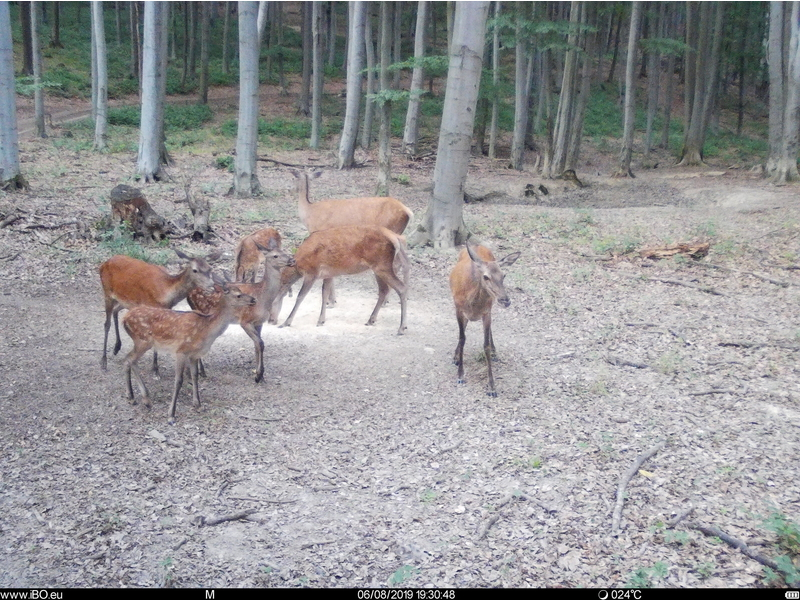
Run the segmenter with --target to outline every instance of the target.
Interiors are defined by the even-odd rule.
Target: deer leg
[[[255,349],[256,366],[255,377],[255,382],[258,383],[262,381],[264,371],[263,358],[264,344],[261,335],[261,325],[257,326],[251,323],[241,325],[246,334],[252,339]]]
[[[484,337],[484,351],[486,359],[488,373],[489,387],[488,395],[492,398],[497,396],[493,377],[492,366],[493,344],[492,342],[491,321],[491,312],[487,312],[483,317]]]
[[[154,350],[153,354],[153,358],[152,371],[154,375],[157,379],[160,379],[158,364],[158,356],[156,351]]]
[[[457,318],[459,329],[459,340],[454,355],[453,361],[458,367],[457,383],[461,384],[465,383],[464,375],[463,356],[463,350],[466,338],[465,332],[468,322],[465,316],[457,313]]]
[[[186,368],[187,357],[184,355],[177,355],[176,358],[174,387],[168,416],[168,423],[173,424],[175,420],[175,416],[178,394],[182,386],[185,368]]]
[[[203,360],[202,359],[198,359],[198,373],[200,377],[205,378],[206,378],[206,372],[204,366]]]
[[[119,331],[119,327],[118,314],[123,308],[122,304],[117,304],[112,311],[114,323],[116,338],[115,345],[113,351],[113,355],[117,355],[121,348],[121,340]]]
[[[193,359],[189,358],[189,368],[193,389],[193,396],[196,409],[200,409],[199,387],[198,376],[198,365],[199,359]]]
[[[110,329],[112,312],[114,307],[114,300],[107,298],[105,304],[106,317],[104,325],[104,338],[103,353],[101,359],[101,366],[102,370],[107,370],[107,344],[109,331]]]
[[[328,278],[323,280],[322,289],[322,303],[320,315],[316,326],[320,326],[325,323],[326,315],[326,307],[331,305],[329,299],[333,292],[333,278]]]
[[[377,315],[384,304],[390,288],[389,284],[384,280],[383,276],[376,273],[375,276],[378,287],[379,294],[378,295],[378,299],[374,309],[366,324],[367,326],[374,325],[377,319]]]
[[[151,404],[147,388],[136,366],[136,362],[146,351],[148,347],[138,347],[134,347],[125,359],[126,385],[128,397],[132,404],[136,403],[131,383],[131,374],[135,378],[141,394],[143,398],[143,404],[149,408]]]
[[[330,290],[329,295],[327,301],[327,306],[333,308],[331,307],[335,307],[336,303],[335,291],[333,283],[333,278],[323,281],[323,287],[326,281],[330,283]]]
[[[316,278],[312,276],[307,276],[304,280],[303,284],[298,294],[294,307],[284,323],[279,327],[288,327],[290,326],[296,312],[303,300],[308,293],[315,282]]]

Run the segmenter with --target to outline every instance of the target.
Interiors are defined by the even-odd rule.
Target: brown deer
[[[410,265],[403,236],[398,235],[384,227],[362,226],[348,226],[314,232],[299,246],[295,255],[294,273],[288,278],[290,284],[302,277],[303,283],[292,311],[281,327],[289,327],[298,308],[316,280],[323,279],[322,306],[317,325],[324,325],[326,306],[330,292],[330,284],[334,277],[347,274],[356,274],[371,269],[375,275],[379,290],[378,301],[366,325],[373,325],[391,287],[399,294],[401,306],[401,320],[398,336],[406,331],[406,300]],[[393,264],[397,256],[403,273],[402,282],[396,275]]]
[[[310,233],[332,228],[359,225],[384,227],[397,234],[403,234],[408,223],[414,213],[398,199],[389,197],[368,197],[326,200],[311,203],[309,197],[309,175],[303,171],[290,170],[297,179],[299,217]],[[332,281],[325,282],[330,290],[329,305],[335,304],[335,294]],[[312,179],[318,177],[322,172],[317,171],[311,175]]]
[[[107,343],[112,315],[117,339],[112,354],[117,355],[121,347],[118,318],[118,314],[122,309],[142,305],[166,308],[170,308],[185,298],[189,291],[196,287],[211,287],[213,282],[209,263],[219,258],[219,253],[214,253],[205,257],[192,257],[178,250],[174,251],[182,259],[188,262],[181,272],[172,276],[162,267],[123,255],[116,255],[106,261],[100,266],[99,271],[104,294],[106,318],[104,326],[104,342],[101,366],[104,371],[107,367]],[[153,371],[158,374],[157,354],[154,354]]]
[[[277,244],[277,249],[281,248],[281,236],[278,231],[271,227],[262,229],[242,238],[235,250],[235,254],[234,277],[236,282],[255,283],[255,279],[263,256],[257,245],[268,247],[273,239]]]
[[[223,283],[221,298],[214,313],[206,315],[195,312],[181,312],[159,307],[140,306],[130,309],[123,320],[123,326],[133,341],[134,347],[125,359],[126,371],[126,384],[129,399],[135,404],[131,380],[131,373],[135,377],[145,405],[150,408],[151,402],[147,388],[136,366],[138,359],[151,348],[172,353],[176,358],[174,387],[168,416],[170,424],[174,422],[178,394],[182,385],[185,370],[188,364],[193,387],[193,396],[195,407],[200,408],[198,376],[198,362],[208,351],[213,343],[235,318],[234,313],[238,308],[254,305],[256,301],[252,296],[242,293],[238,288]]]
[[[511,304],[503,283],[505,277],[500,268],[513,265],[520,256],[520,252],[513,253],[496,262],[491,251],[482,245],[472,246],[467,241],[465,249],[461,251],[458,261],[450,275],[450,286],[454,301],[459,329],[459,339],[454,355],[453,361],[458,367],[458,383],[464,383],[463,350],[466,338],[465,332],[468,321],[482,320],[484,332],[484,352],[487,362],[489,385],[489,396],[496,397],[496,393],[491,364],[496,352],[491,330],[491,311],[494,300],[506,308]]]
[[[273,305],[281,289],[281,269],[294,266],[295,262],[293,257],[280,249],[280,242],[271,237],[266,246],[262,246],[259,242],[255,242],[257,250],[265,256],[265,269],[264,278],[257,284],[244,283],[236,285],[240,291],[254,297],[256,301],[255,305],[239,307],[234,311],[234,318],[254,343],[257,368],[255,374],[255,383],[260,382],[263,378],[264,368],[263,359],[264,343],[261,337],[262,324],[269,319]],[[213,292],[197,287],[188,294],[187,301],[192,309],[201,313],[213,313],[221,300],[223,293],[221,286],[216,285]],[[204,372],[201,360],[199,367],[203,376]]]

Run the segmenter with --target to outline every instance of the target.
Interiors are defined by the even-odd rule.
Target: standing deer
[[[210,288],[213,284],[209,262],[215,261],[221,255],[217,252],[205,257],[192,257],[176,249],[176,254],[182,259],[188,262],[181,272],[172,276],[162,267],[123,255],[116,255],[106,261],[99,267],[99,271],[104,294],[106,318],[104,326],[104,342],[100,368],[107,370],[107,343],[112,315],[117,339],[112,354],[117,354],[121,348],[118,317],[119,311],[139,305],[167,308],[171,308],[186,297],[189,291],[196,287]],[[158,375],[157,356],[154,352],[153,370]]]
[[[496,262],[491,251],[483,246],[471,246],[467,241],[465,249],[461,251],[458,261],[450,275],[450,286],[454,301],[459,329],[459,340],[455,350],[453,362],[458,366],[458,383],[464,383],[463,350],[466,338],[465,332],[468,321],[476,321],[482,318],[484,333],[484,352],[487,362],[489,385],[488,396],[497,397],[492,370],[492,362],[495,358],[496,353],[491,330],[491,310],[494,299],[505,308],[511,305],[503,283],[505,277],[500,268],[513,265],[520,256],[520,252],[513,253]]]
[[[130,309],[123,320],[123,326],[133,341],[134,347],[125,359],[128,398],[135,404],[131,378],[132,373],[136,380],[146,406],[151,408],[151,402],[147,388],[136,366],[138,359],[151,348],[172,353],[176,358],[174,387],[168,416],[170,424],[174,422],[178,394],[182,385],[184,372],[188,363],[193,387],[194,406],[200,407],[198,376],[198,362],[208,351],[213,343],[226,329],[234,318],[235,309],[254,305],[256,301],[252,296],[243,293],[235,287],[219,282],[223,285],[221,298],[216,311],[207,315],[194,312],[181,312],[168,309],[148,306],[140,306]]]
[[[235,250],[235,254],[234,277],[236,282],[255,283],[255,279],[263,256],[258,246],[268,247],[270,242],[274,240],[277,244],[277,249],[281,248],[281,236],[278,231],[271,227],[262,229],[242,238]]]
[[[378,301],[367,323],[373,325],[391,287],[399,294],[401,306],[401,321],[398,335],[402,335],[406,329],[406,300],[410,265],[403,236],[398,235],[384,227],[362,226],[348,226],[314,232],[299,246],[295,255],[295,266],[289,284],[303,277],[303,283],[291,312],[281,327],[290,326],[296,312],[316,280],[323,279],[322,306],[317,325],[324,325],[326,306],[331,290],[331,284],[334,277],[347,274],[356,274],[371,269],[375,275],[379,289]],[[402,282],[397,276],[394,269],[394,261],[397,256],[403,272]]]
[[[368,197],[326,200],[311,203],[309,197],[309,176],[305,171],[290,170],[297,179],[299,217],[310,234],[318,231],[332,228],[358,225],[384,227],[397,234],[402,234],[414,213],[399,200],[391,197]],[[329,306],[335,305],[335,294],[332,280],[326,283],[330,291]],[[318,171],[312,174],[312,179],[317,177],[322,173]]]
[[[259,383],[263,379],[264,368],[263,359],[264,343],[261,337],[262,324],[270,318],[273,305],[281,289],[281,269],[294,266],[295,262],[294,258],[280,249],[280,242],[271,237],[265,247],[255,241],[256,249],[265,256],[265,270],[264,277],[259,283],[251,284],[247,283],[237,284],[238,289],[244,293],[254,297],[256,301],[255,305],[239,307],[234,312],[234,318],[254,343],[257,368],[255,374],[255,382]],[[192,309],[201,313],[214,313],[224,293],[218,284],[211,292],[197,287],[188,294],[187,301]],[[201,360],[199,367],[204,374]]]

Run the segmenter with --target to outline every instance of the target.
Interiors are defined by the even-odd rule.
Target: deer
[[[354,225],[368,225],[387,228],[398,235],[402,234],[413,215],[412,211],[399,200],[391,197],[369,197],[323,200],[311,203],[309,197],[309,176],[305,171],[289,170],[297,179],[298,203],[299,217],[310,234],[321,230]],[[326,283],[330,291],[329,300],[330,306],[335,305],[335,294],[332,280]],[[320,171],[313,172],[310,178],[316,178],[322,175]]]
[[[193,398],[196,409],[200,407],[198,376],[198,362],[208,351],[213,343],[235,318],[236,309],[255,305],[256,301],[252,296],[242,293],[237,287],[218,281],[222,287],[221,296],[215,311],[210,314],[194,312],[175,311],[167,308],[150,306],[138,306],[130,309],[123,319],[123,326],[135,345],[125,359],[125,378],[128,396],[132,404],[136,404],[130,376],[135,378],[145,405],[149,409],[152,405],[147,388],[136,366],[138,359],[149,349],[167,351],[174,355],[176,360],[174,389],[168,414],[168,423],[174,423],[178,395],[183,383],[184,372],[188,364],[193,387]]]
[[[104,326],[104,341],[101,368],[107,370],[107,343],[111,320],[113,315],[116,338],[113,355],[117,354],[121,348],[118,317],[119,311],[139,305],[167,308],[171,308],[186,297],[189,291],[196,287],[212,287],[213,283],[209,262],[215,261],[221,254],[216,252],[204,257],[192,257],[176,249],[176,254],[188,263],[177,275],[171,275],[162,267],[123,255],[116,255],[106,261],[99,267],[99,271],[104,295],[106,318]],[[157,353],[153,356],[153,372],[158,375]]]
[[[235,250],[234,280],[237,282],[254,283],[263,256],[258,247],[259,244],[264,247],[268,247],[271,241],[276,240],[278,250],[281,245],[281,236],[279,232],[273,228],[269,227],[255,232],[241,239]]]
[[[258,284],[242,283],[237,285],[239,290],[254,297],[256,301],[255,305],[239,307],[234,312],[234,319],[254,342],[256,362],[255,382],[260,383],[263,378],[264,368],[263,359],[264,343],[261,337],[262,324],[271,318],[274,303],[281,290],[281,278],[282,268],[295,266],[295,259],[281,249],[279,238],[271,237],[266,245],[261,245],[258,241],[254,241],[256,249],[265,256],[265,270],[264,277]],[[196,288],[188,293],[187,300],[192,309],[201,313],[213,313],[222,298],[223,292],[221,286],[215,284],[214,291],[210,292],[202,288]],[[204,376],[202,360],[199,364],[200,374]]]
[[[489,387],[488,396],[497,397],[492,369],[492,360],[496,360],[496,352],[491,329],[491,309],[495,300],[505,309],[511,304],[504,286],[504,275],[501,268],[513,265],[520,256],[521,252],[514,252],[497,261],[489,249],[482,245],[471,246],[468,239],[450,275],[450,286],[454,302],[459,330],[459,340],[455,350],[453,361],[458,368],[458,384],[465,384],[463,357],[463,350],[466,338],[465,331],[469,321],[482,320],[484,333],[484,353],[487,363]]]
[[[375,275],[379,290],[378,301],[366,325],[373,325],[391,287],[397,292],[401,302],[401,319],[398,335],[402,335],[406,329],[406,300],[410,266],[404,237],[395,233],[384,227],[364,226],[349,226],[316,231],[300,244],[295,255],[295,265],[287,280],[290,285],[302,277],[303,283],[291,312],[281,327],[289,327],[298,308],[316,280],[323,278],[322,306],[317,326],[325,324],[326,305],[329,298],[333,278],[342,275],[360,273],[371,269]],[[399,261],[403,274],[402,282],[398,277],[394,268],[395,257]]]

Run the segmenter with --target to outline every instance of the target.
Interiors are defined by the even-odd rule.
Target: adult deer
[[[174,387],[168,416],[170,424],[174,422],[178,394],[181,388],[185,369],[188,363],[193,387],[194,406],[200,407],[198,376],[198,362],[208,351],[213,343],[235,318],[235,309],[254,305],[256,301],[252,296],[243,293],[236,287],[220,282],[222,286],[222,292],[216,311],[211,314],[202,314],[195,312],[182,312],[151,306],[140,306],[130,309],[123,320],[123,326],[133,341],[134,347],[125,359],[128,398],[135,404],[131,378],[131,373],[135,378],[146,406],[151,408],[151,402],[147,388],[136,366],[138,359],[151,348],[172,353],[176,358]]]
[[[236,282],[255,283],[255,279],[263,256],[258,246],[268,247],[271,241],[275,241],[278,249],[280,249],[282,240],[279,232],[272,227],[262,229],[242,238],[236,248],[235,255],[234,276]]]
[[[192,257],[176,249],[176,254],[188,263],[177,275],[171,275],[162,267],[123,255],[116,255],[106,261],[99,267],[99,271],[104,295],[106,318],[104,326],[104,341],[101,366],[104,371],[107,367],[107,343],[112,315],[117,339],[112,354],[117,354],[121,348],[118,315],[123,308],[129,309],[137,305],[170,308],[185,298],[189,291],[196,287],[210,288],[213,284],[210,263],[219,258],[220,253],[216,252],[204,257]],[[154,353],[153,371],[158,374],[157,355]]]
[[[492,370],[492,362],[495,358],[496,351],[491,330],[491,309],[495,300],[506,309],[511,304],[504,286],[504,275],[500,268],[512,265],[520,257],[520,252],[515,252],[497,261],[489,249],[481,245],[471,246],[467,241],[465,249],[461,251],[458,261],[450,275],[450,286],[454,301],[459,329],[459,339],[454,355],[453,361],[458,367],[458,383],[464,383],[463,350],[466,338],[465,332],[468,321],[482,320],[484,332],[484,352],[487,364],[489,385],[488,396],[497,397]]]
[[[323,200],[311,203],[309,197],[309,175],[303,171],[290,170],[297,179],[298,203],[299,217],[310,233],[332,228],[358,225],[384,227],[397,234],[402,234],[414,213],[398,199],[389,197],[362,197],[358,198]],[[330,292],[329,301],[332,306],[335,302],[335,295],[332,281],[325,282]],[[322,172],[317,171],[312,174],[312,178],[318,177]]]
[[[256,362],[255,383],[260,382],[263,378],[264,368],[263,359],[264,343],[261,337],[262,324],[269,319],[273,305],[281,289],[281,268],[294,266],[295,259],[280,248],[280,242],[273,237],[263,246],[255,241],[256,249],[265,256],[265,269],[264,278],[257,284],[244,283],[236,285],[240,291],[254,297],[256,301],[254,305],[235,308],[234,319],[254,342]],[[222,286],[216,285],[211,292],[198,287],[188,294],[187,301],[192,309],[201,313],[214,313],[223,296]],[[204,375],[201,360],[199,367]]]
[[[394,289],[400,297],[401,309],[401,320],[398,336],[406,331],[406,299],[410,265],[403,236],[398,235],[384,227],[362,226],[349,226],[313,232],[296,250],[294,273],[289,279],[290,284],[302,277],[303,282],[293,309],[281,327],[289,327],[298,308],[316,280],[323,279],[322,306],[317,326],[325,323],[326,306],[331,290],[332,279],[340,275],[360,273],[371,269],[375,275],[379,290],[378,301],[367,323],[373,325],[390,289]],[[395,272],[394,264],[397,257],[403,273],[402,282]]]

